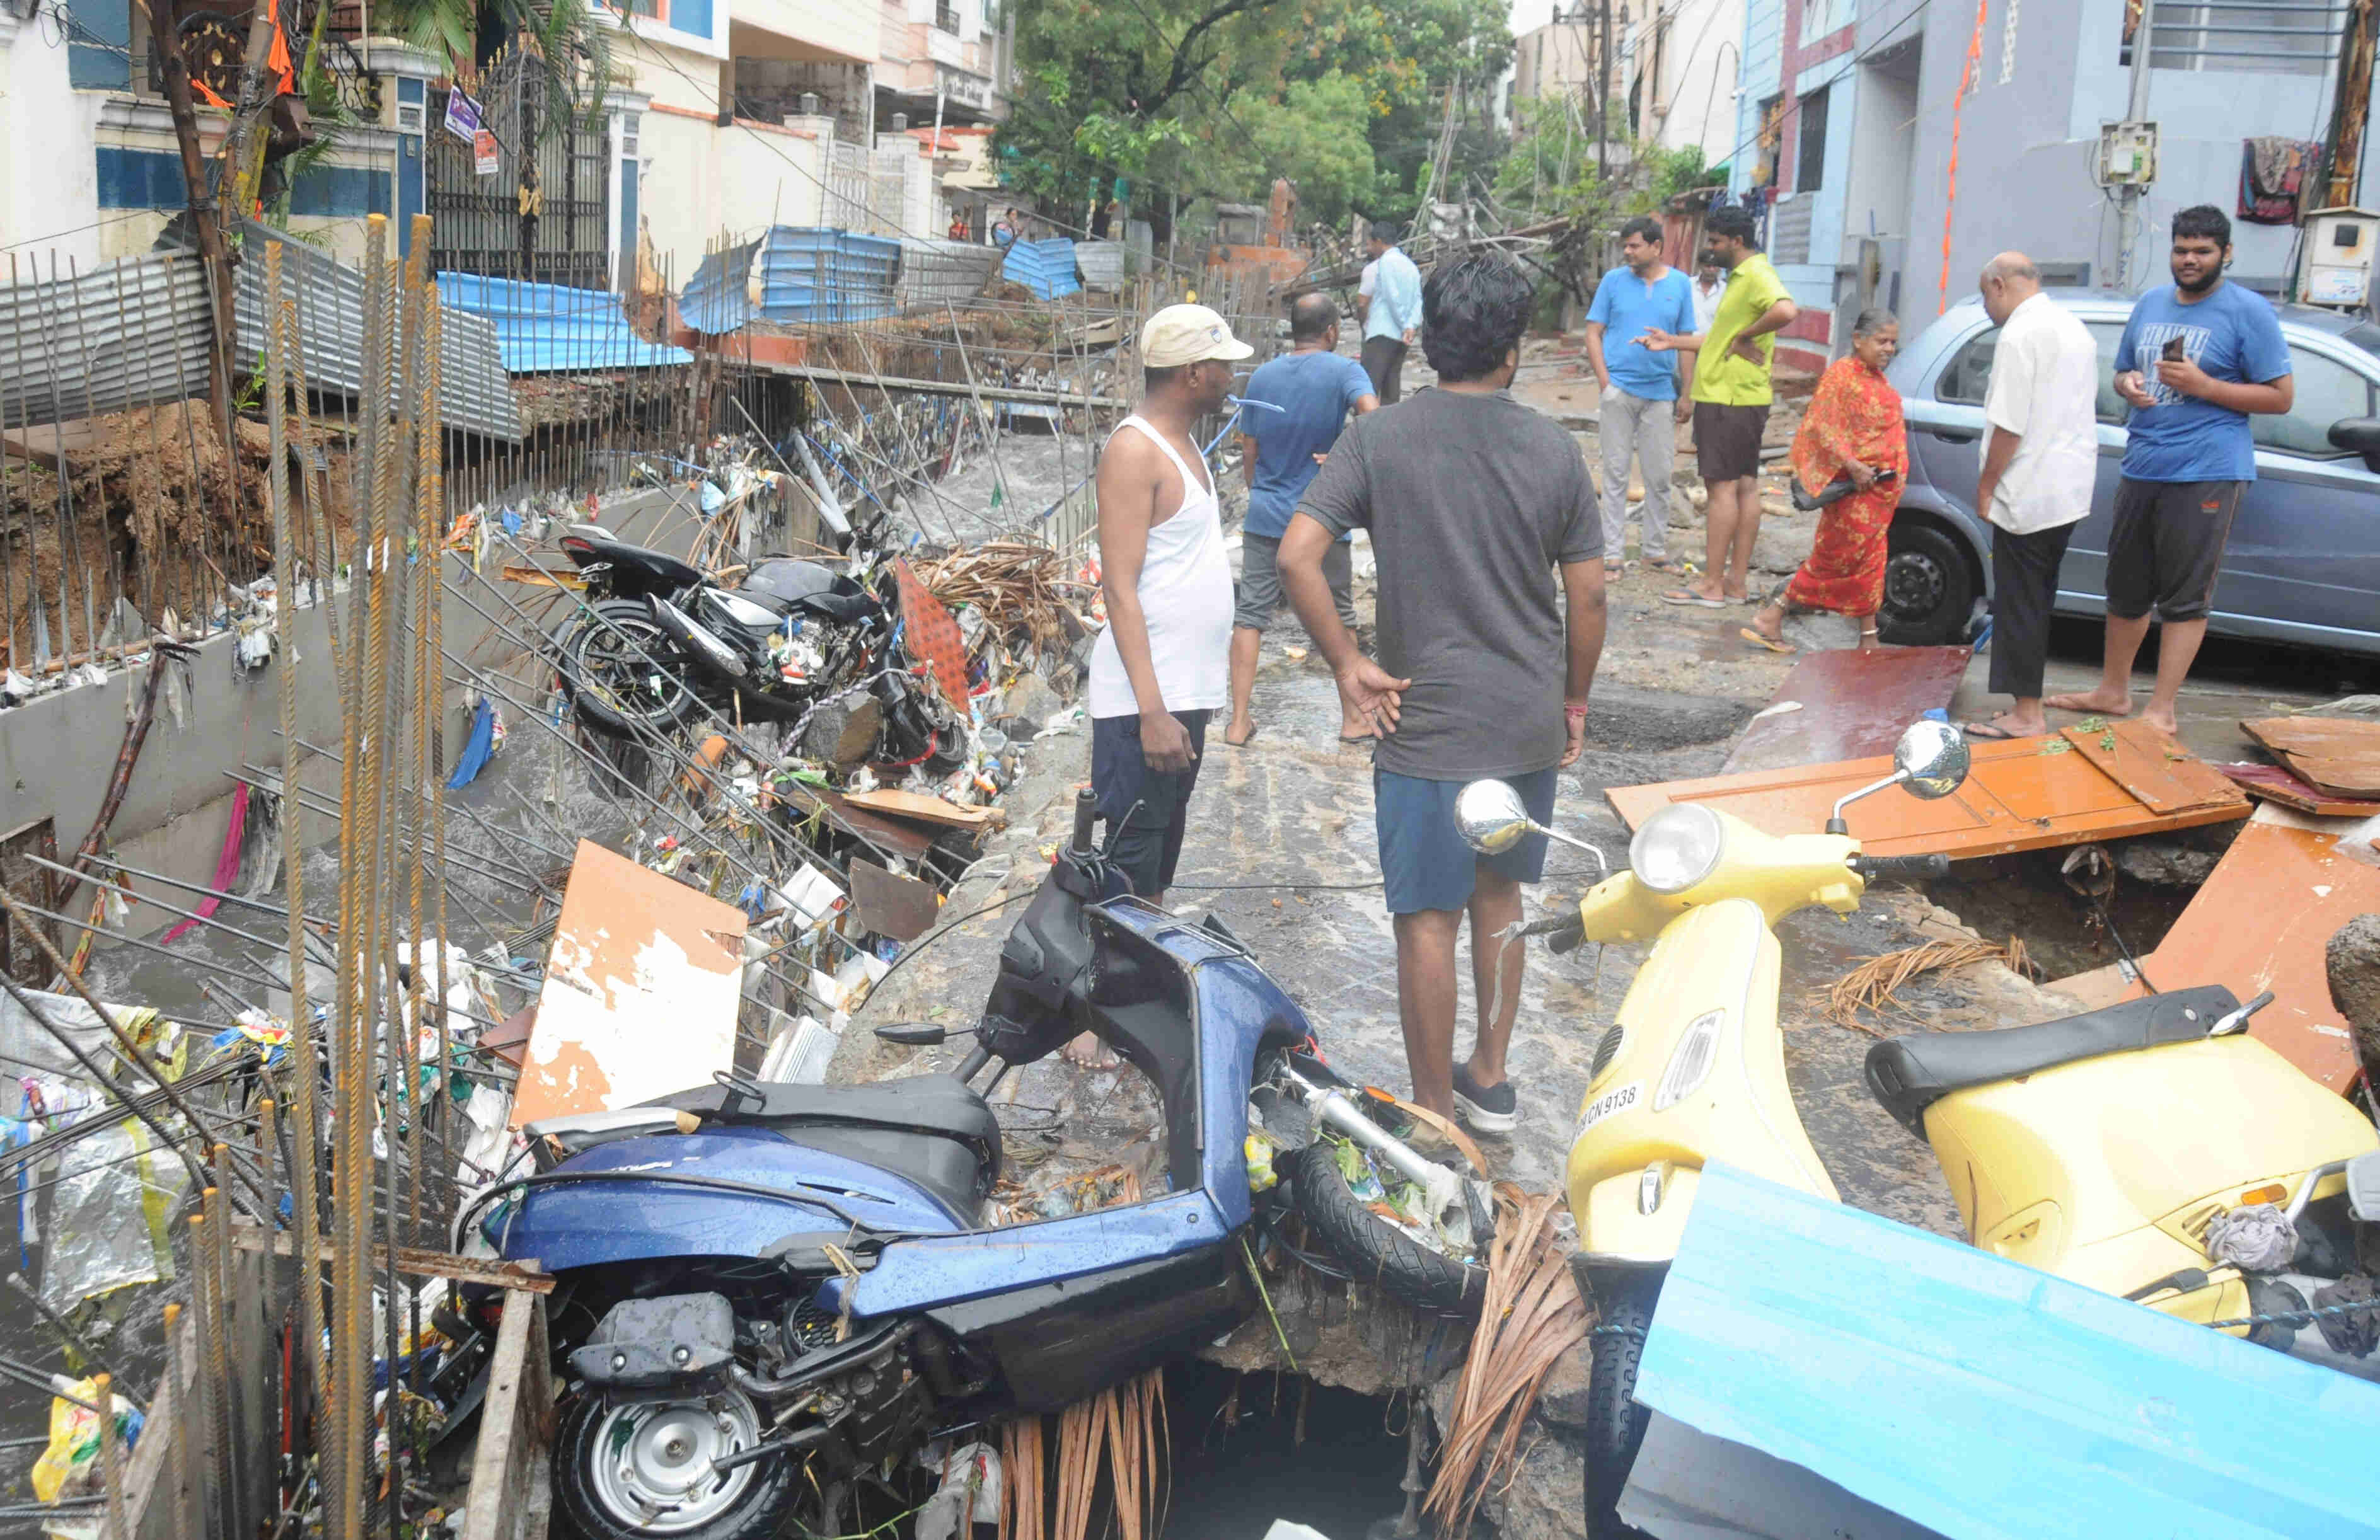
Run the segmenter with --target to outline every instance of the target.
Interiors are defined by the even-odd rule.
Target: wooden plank
[[[939,912],[939,897],[929,883],[891,872],[872,863],[854,858],[847,867],[852,897],[859,922],[865,929],[888,935],[902,942],[911,940],[931,929]]]
[[[1005,826],[1005,815],[1000,808],[986,806],[962,806],[941,798],[888,787],[870,791],[844,794],[847,805],[883,814],[953,828],[980,830]]]
[[[1927,803],[1891,789],[1852,806],[1844,817],[1869,855],[1940,854],[1963,859],[2214,823],[2246,817],[2247,801],[2155,813],[2063,739],[2054,736],[1973,744],[1971,777],[1952,796]],[[1632,829],[1671,802],[1692,801],[1720,808],[1769,833],[1779,835],[1821,831],[1836,799],[1892,772],[1888,756],[1818,765],[1606,790],[1607,800]]]
[[[2300,778],[2332,796],[2380,800],[2380,721],[2301,716],[2241,721],[2242,729],[2275,754]]]
[[[2150,811],[2164,814],[2210,806],[2244,805],[2244,794],[2216,769],[2190,754],[2178,741],[2143,719],[2131,719],[2092,729],[2070,725],[2060,734],[2081,755],[2114,780]]]
[[[1779,769],[1889,754],[1902,732],[1926,710],[1948,707],[1963,676],[1973,653],[1966,646],[1830,649],[1804,653],[1792,666],[1767,709],[1750,721],[1721,769],[1724,773]]]
[[[2380,810],[2380,804],[2351,798],[2335,797],[2313,787],[2282,766],[2245,762],[2218,763],[2212,767],[2255,796],[2270,801],[2295,811],[2317,817],[2368,817]]]
[[[923,857],[933,846],[936,836],[908,823],[852,805],[842,793],[793,782],[786,788],[789,794],[806,798],[810,805],[823,807],[830,821],[871,846],[896,855],[912,863]]]
[[[572,867],[510,1116],[512,1129],[555,1115],[629,1107],[670,1092],[698,1085],[732,1065],[747,918],[743,912],[590,842],[581,841]]]
[[[2250,1033],[2328,1087],[2343,1092],[2358,1073],[2352,1039],[2329,994],[2325,951],[2330,937],[2355,916],[2380,909],[2380,871],[2338,854],[2338,840],[2362,820],[2348,819],[2314,819],[2269,804],[2258,809],[2154,952],[2141,961],[2147,977],[2160,991],[2207,984],[2224,984],[2243,1000],[2269,988],[2277,999],[2252,1020]]]
[[[531,586],[548,587],[576,592],[584,592],[588,586],[583,574],[576,570],[565,572],[525,564],[507,564],[499,569],[503,580]]]
[[[492,1363],[461,1533],[464,1540],[544,1540],[551,1500],[550,1456],[555,1423],[545,1304],[540,1295],[508,1291]]]
[[[553,1277],[520,1264],[469,1257],[410,1247],[395,1248],[395,1270],[407,1275],[498,1286],[505,1289],[541,1294],[552,1292],[556,1284]],[[235,1219],[233,1229],[234,1243],[250,1252],[264,1250],[264,1231],[251,1220]],[[275,1256],[289,1257],[296,1255],[294,1237],[286,1230],[273,1232],[271,1249]],[[333,1248],[326,1240],[318,1243],[318,1259],[325,1264],[334,1260]]]

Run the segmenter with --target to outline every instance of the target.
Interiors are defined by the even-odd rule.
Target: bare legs
[[[2092,691],[2047,697],[2042,705],[2061,709],[2085,711],[2111,717],[2129,715],[2132,709],[2131,669],[2151,623],[2147,616],[2128,619],[2110,615],[2107,619],[2101,681]],[[2204,619],[2163,622],[2155,686],[2143,718],[2168,734],[2178,731],[2177,697],[2202,643],[2206,624]],[[2021,715],[2024,703],[2021,701],[2012,716]]]
[[[1455,940],[1467,912],[1471,921],[1473,974],[1478,1013],[1476,1039],[1466,1067],[1483,1087],[1501,1084],[1506,1078],[1505,1059],[1516,1013],[1525,950],[1517,940],[1503,942],[1498,935],[1523,916],[1519,883],[1483,867],[1477,871],[1475,891],[1465,911],[1424,911],[1392,917],[1397,945],[1400,1014],[1415,1104],[1444,1116],[1453,1117],[1452,1075],[1456,1002]]]
[[[1236,627],[1232,631],[1229,650],[1229,683],[1232,715],[1224,734],[1226,744],[1235,747],[1245,744],[1256,729],[1250,716],[1250,704],[1255,673],[1258,661],[1262,633],[1252,627]]]
[[[1760,513],[1756,478],[1743,478],[1709,483],[1706,522],[1705,573],[1692,585],[1692,591],[1706,599],[1741,600],[1747,596],[1749,569],[1759,527]]]

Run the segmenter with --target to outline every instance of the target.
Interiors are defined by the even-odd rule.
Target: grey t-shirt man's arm
[[[1603,555],[1601,524],[1582,454],[1566,430],[1504,393],[1481,394],[1428,388],[1390,411],[1368,414],[1346,429],[1297,507],[1336,535],[1359,527],[1369,531],[1378,569],[1379,663],[1393,675],[1409,679],[1397,730],[1374,751],[1378,769],[1440,782],[1529,773],[1557,765],[1568,743],[1562,706],[1567,673],[1564,611],[1555,567]]]

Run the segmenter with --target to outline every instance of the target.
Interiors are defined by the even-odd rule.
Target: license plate
[[[1582,1135],[1605,1118],[1635,1107],[1642,1098],[1643,1082],[1633,1082],[1611,1090],[1597,1097],[1588,1105],[1582,1115],[1577,1133]]]

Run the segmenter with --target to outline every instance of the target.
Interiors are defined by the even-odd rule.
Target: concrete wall
[[[2091,177],[2099,127],[2127,115],[2129,79],[2121,56],[2121,6],[2022,6],[2006,80],[2002,79],[2009,0],[1989,0],[1982,61],[1961,113],[1958,189],[1952,198],[1947,184],[1952,103],[1973,24],[1973,11],[1928,7],[1912,208],[1915,232],[1911,267],[1925,319],[1935,313],[1947,205],[1949,240],[1949,293],[1952,301],[1967,293],[1981,264],[1998,250],[2017,246],[2045,262],[2089,262],[2094,284],[2131,290],[2167,281],[2165,251],[2173,212],[2195,203],[2209,202],[2235,215],[2236,274],[2245,279],[2287,274],[2297,233],[2292,227],[2250,225],[2236,220],[2240,139],[2265,134],[2320,139],[2329,125],[2334,83],[2328,74],[2267,74],[2238,69],[2152,69],[2147,116],[2162,127],[2158,178],[2146,201],[2146,224],[2131,273],[2116,273],[2117,210]],[[2361,202],[2368,202],[2376,186],[2368,157]],[[2256,40],[2228,40],[2251,48]]]
[[[1659,121],[1656,142],[1667,150],[1699,144],[1706,165],[1718,165],[1730,158],[1737,145],[1735,92],[1741,59],[1741,41],[1744,19],[1744,0],[1680,0],[1666,24],[1670,29],[1662,47],[1659,101],[1666,102],[1670,110]]]
[[[0,244],[14,249],[20,261],[38,252],[45,264],[54,252],[62,271],[70,262],[88,269],[102,260],[94,155],[102,93],[76,91],[69,83],[65,31],[49,18],[23,22],[0,6]],[[6,273],[6,253],[0,253],[0,274]]]
[[[106,845],[127,863],[194,883],[212,881],[237,784],[225,773],[245,765],[280,766],[278,670],[288,653],[243,676],[232,670],[233,638],[226,634],[201,643],[189,670],[185,708],[178,721],[163,699]],[[61,851],[72,851],[85,836],[103,799],[143,676],[139,668],[113,672],[104,682],[51,694],[0,713],[0,831],[48,815],[53,818]],[[294,616],[299,732],[310,743],[334,749],[339,740],[336,686],[322,610],[301,608]],[[523,654],[480,610],[508,620],[509,612],[450,555],[449,577],[480,609],[448,589],[443,618],[445,646],[454,656],[499,671],[516,665]],[[602,523],[622,537],[684,554],[691,548],[695,521],[665,494],[653,491],[606,507]],[[335,769],[326,760],[310,762],[305,773],[310,785],[325,771],[335,799]],[[451,755],[463,740],[463,722],[450,713],[444,740]],[[153,914],[135,922],[136,933],[172,919]],[[521,596],[534,591],[504,586],[516,603],[536,614]],[[310,828],[329,833],[327,818],[309,813]],[[345,623],[347,596],[341,594],[339,614]]]

